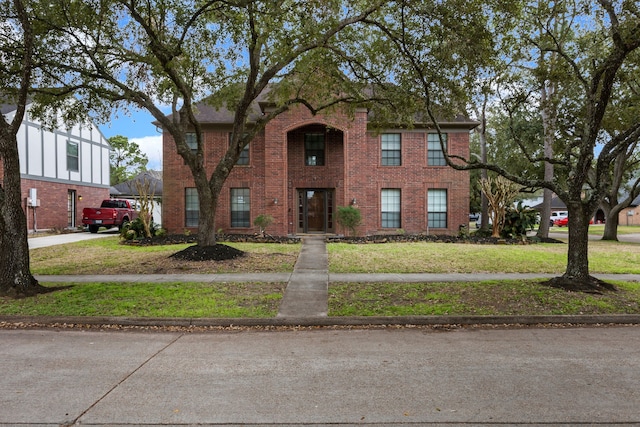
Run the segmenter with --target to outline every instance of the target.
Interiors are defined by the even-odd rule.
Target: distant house
[[[567,210],[566,204],[557,196],[553,196],[551,202],[551,212],[557,212],[561,211],[566,212]],[[593,217],[594,223],[601,224],[605,222],[606,218],[604,212],[601,208],[598,208],[595,213]],[[539,211],[542,209],[543,203],[540,203],[532,207],[534,209]]]
[[[27,217],[27,226],[29,230],[60,228],[74,228],[82,224],[79,220],[83,207],[98,206],[102,200],[109,198],[110,165],[109,160],[110,146],[99,130],[93,125],[68,129],[47,130],[34,118],[30,116],[28,107],[25,117],[17,135],[20,165],[23,208]],[[1,104],[1,112],[7,120],[11,120],[16,110],[15,105]],[[0,162],[0,175],[4,166]]]
[[[369,112],[361,108],[351,115],[337,111],[313,115],[309,110],[300,106],[278,116],[247,146],[226,182],[217,209],[216,228],[228,233],[254,233],[253,221],[258,215],[269,214],[275,218],[268,231],[274,235],[291,235],[305,233],[342,233],[335,219],[338,207],[351,205],[360,209],[363,221],[358,234],[411,233],[456,234],[462,224],[468,224],[470,185],[468,171],[457,171],[447,166],[437,134],[431,123],[419,123],[411,129],[392,127],[380,130],[372,128]],[[198,196],[189,168],[178,154],[172,136],[166,130],[163,135],[163,227],[170,232],[197,231],[199,216]],[[202,104],[197,106],[197,118],[202,125],[206,168],[211,171],[227,150],[233,123],[233,112]],[[446,140],[446,152],[467,158],[469,154],[469,133],[478,123],[461,116],[440,124]],[[275,107],[267,102],[256,102],[250,121],[254,121]],[[187,142],[195,141],[195,134],[187,134]]]
[[[619,225],[640,225],[640,196],[637,196],[632,202],[629,207],[622,210],[619,214]]]
[[[114,198],[133,199],[138,200],[140,196],[138,189],[138,185],[142,185],[143,189],[147,189],[149,196],[153,196],[154,204],[154,208],[152,214],[154,222],[160,226],[162,223],[162,204],[163,182],[163,176],[162,171],[149,170],[141,173],[131,180],[121,183],[111,187],[110,193]]]

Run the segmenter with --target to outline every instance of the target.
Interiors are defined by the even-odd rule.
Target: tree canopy
[[[141,150],[138,144],[129,140],[126,136],[118,135],[109,138],[109,143],[111,147],[110,158],[110,182],[112,186],[130,180],[142,172],[147,171],[146,166],[148,162],[148,158]]]
[[[100,0],[93,2],[70,0],[54,0],[56,13],[43,15],[41,20],[49,22],[52,50],[41,60],[52,65],[47,71],[58,84],[55,95],[68,94],[80,102],[86,112],[105,113],[116,107],[129,108],[133,106],[148,110],[174,142],[178,153],[189,167],[194,178],[200,208],[198,238],[201,245],[215,245],[215,214],[219,195],[225,181],[244,148],[271,119],[296,104],[302,104],[315,112],[354,98],[339,68],[340,35],[378,9],[384,2],[380,0],[363,0],[346,3],[338,0],[306,1],[215,1],[199,2]],[[212,170],[207,170],[204,157],[201,124],[197,117],[197,102],[225,107],[234,113],[232,139],[227,152]],[[276,107],[253,123],[249,122],[253,101],[266,92]],[[191,147],[186,140],[187,131],[196,134],[196,148]],[[162,103],[172,106],[168,116],[158,107]],[[327,78],[318,79],[319,73]]]
[[[565,203],[569,212],[569,243],[567,268],[562,280],[582,283],[586,288],[598,287],[599,283],[589,275],[587,252],[589,219],[611,185],[611,164],[619,154],[636,141],[640,133],[640,121],[633,92],[615,90],[624,82],[639,77],[638,50],[640,43],[640,11],[636,2],[587,1],[580,0],[548,3],[535,1],[513,2],[511,6],[498,3],[466,4],[458,17],[457,10],[433,16],[438,6],[422,3],[406,5],[395,10],[396,19],[378,21],[374,24],[396,49],[390,73],[404,90],[404,95],[421,99],[425,110],[437,129],[443,100],[460,99],[459,94],[465,91],[481,94],[489,88],[496,94],[496,104],[508,118],[510,146],[518,148],[510,153],[513,158],[524,159],[531,164],[530,172],[521,173],[522,168],[511,169],[508,164],[447,156],[447,165],[459,169],[488,169],[528,188],[546,188],[558,195]],[[530,132],[522,132],[523,119],[533,111],[541,111],[541,85],[556,84],[555,97],[546,105],[554,115],[553,150],[551,156],[537,144],[531,144]],[[554,165],[552,177],[539,174],[546,162]],[[484,26],[479,14],[489,8]],[[507,13],[509,20],[500,20],[501,13]],[[489,80],[491,85],[477,84]],[[432,25],[446,34],[433,30]],[[449,6],[456,2],[442,2]]]

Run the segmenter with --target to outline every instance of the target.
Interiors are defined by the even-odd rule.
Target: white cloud
[[[136,138],[130,138],[130,142],[134,142],[139,145],[141,151],[146,154],[149,161],[147,165],[147,169],[158,170],[162,170],[162,135],[155,135],[153,136],[147,136]]]

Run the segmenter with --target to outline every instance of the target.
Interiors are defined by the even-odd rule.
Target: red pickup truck
[[[109,228],[116,226],[121,229],[124,224],[133,220],[138,217],[139,211],[135,202],[129,200],[109,199],[102,202],[100,208],[83,208],[82,223],[88,226],[90,233],[97,233],[101,225]]]

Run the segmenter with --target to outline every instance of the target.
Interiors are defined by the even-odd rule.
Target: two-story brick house
[[[392,128],[381,130],[372,128],[367,110],[361,109],[350,115],[337,113],[313,115],[302,106],[275,117],[247,147],[228,179],[221,195],[216,216],[216,228],[227,233],[255,233],[253,221],[259,214],[269,214],[276,220],[266,231],[273,235],[292,235],[304,233],[344,233],[335,221],[337,206],[352,205],[360,209],[363,221],[358,234],[411,233],[456,234],[461,224],[468,224],[470,186],[468,173],[447,167],[435,128],[419,124],[411,129]],[[178,155],[171,135],[165,132],[163,136],[163,226],[170,232],[197,231],[198,217],[198,197],[191,174],[183,159]],[[200,104],[197,117],[202,125],[206,168],[211,172],[228,147],[233,120],[232,112]],[[446,139],[447,153],[469,157],[469,132],[478,123],[460,118],[440,125]],[[269,103],[259,103],[255,110],[259,115],[270,108]],[[195,133],[186,137],[195,146]]]
[[[69,129],[47,129],[35,118],[31,116],[28,105],[25,117],[17,134],[20,168],[23,209],[27,218],[27,228],[31,231],[38,229],[67,228],[74,228],[81,225],[80,218],[83,207],[98,206],[102,200],[109,198],[110,165],[109,161],[110,145],[95,125],[75,126]],[[8,120],[12,119],[16,109],[15,105],[1,104],[1,112]],[[0,181],[3,168],[0,160]]]

